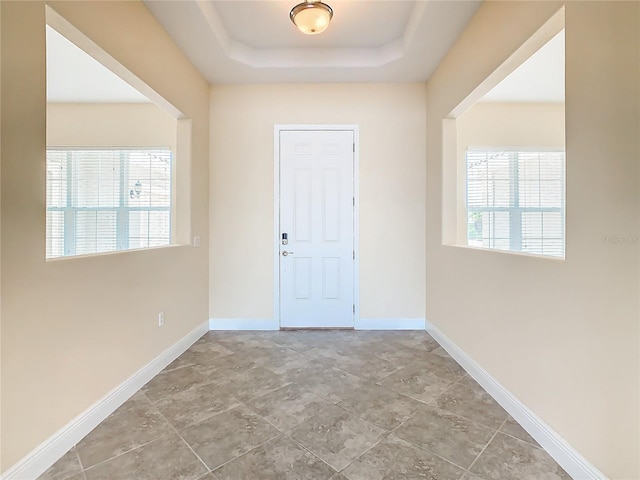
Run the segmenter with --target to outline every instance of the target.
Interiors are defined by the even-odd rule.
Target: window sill
[[[139,254],[143,252],[154,252],[160,250],[164,250],[182,248],[186,247],[197,248],[185,243],[186,244],[176,244],[154,247],[110,251],[91,254],[85,254],[50,258],[46,258],[46,263],[54,263],[74,260],[100,258],[107,256],[130,254]]]
[[[562,257],[554,256],[550,255],[536,254],[524,252],[489,248],[477,247],[467,245],[451,244],[441,244],[446,247],[458,248],[473,251],[484,252],[495,254],[504,254],[513,256],[544,260],[549,260],[559,262],[564,262],[566,258],[566,255]]]

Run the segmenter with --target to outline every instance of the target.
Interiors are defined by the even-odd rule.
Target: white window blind
[[[50,258],[169,245],[171,238],[171,189],[172,155],[170,149],[47,149],[47,200],[46,257]]]
[[[528,151],[502,151],[468,150],[466,155],[467,173],[467,188],[466,197],[468,220],[468,245],[472,246],[563,257],[565,252],[565,154],[561,151],[540,152]]]

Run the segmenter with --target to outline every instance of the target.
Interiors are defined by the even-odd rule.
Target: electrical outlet
[[[165,316],[164,312],[160,312],[158,315],[158,326],[161,327],[164,325],[165,321]]]
[[[200,247],[201,243],[200,236],[194,236],[193,239],[193,247]]]

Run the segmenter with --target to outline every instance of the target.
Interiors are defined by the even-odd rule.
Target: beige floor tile
[[[289,348],[279,347],[280,348],[264,349],[262,350],[268,353],[257,357],[259,365],[277,374],[281,374],[287,371],[290,364],[300,360],[304,360],[309,361],[303,355]]]
[[[437,405],[443,409],[494,429],[498,429],[507,418],[508,414],[487,392],[480,388],[473,388],[461,383],[457,383],[437,398]]]
[[[244,332],[216,332],[212,334],[212,340],[230,350],[237,353],[246,353],[258,348],[271,348],[278,347],[278,345],[271,341],[267,332],[262,333],[250,331],[246,331]]]
[[[530,444],[501,433],[498,433],[470,469],[470,472],[484,480],[571,480],[564,470],[543,450]]]
[[[347,477],[346,477],[340,473],[337,473],[333,475],[329,480],[348,480]]]
[[[447,358],[451,358],[451,357],[444,348],[440,347],[437,347],[437,348],[431,351],[431,353]]]
[[[207,473],[207,469],[180,438],[175,434],[171,434],[146,445],[99,464],[85,471],[88,480],[196,480]]]
[[[315,455],[323,460],[336,470],[339,471],[377,442],[385,431],[359,418],[353,414],[335,405],[324,410],[317,415],[304,422],[291,431],[290,436]]]
[[[205,365],[219,357],[232,354],[233,352],[219,343],[201,339],[193,345],[178,358],[188,365]]]
[[[473,474],[469,472],[466,472],[461,479],[462,480],[486,480]]]
[[[382,380],[400,369],[402,365],[398,363],[393,363],[377,356],[374,354],[371,353],[367,354],[353,355],[336,357],[334,366],[340,369],[366,380],[375,382]]]
[[[69,476],[67,476],[55,477],[55,480],[86,480],[84,473],[81,471],[82,472]],[[38,477],[38,480],[44,480],[42,479],[50,480],[49,477],[45,477],[42,476]]]
[[[217,415],[204,421],[179,431],[183,438],[206,464],[212,470],[260,445],[270,439],[280,434],[278,430],[259,416],[244,407],[240,407]]]
[[[322,409],[326,408],[332,404],[296,384],[290,384],[286,386],[267,394],[254,399],[246,404],[248,407],[263,417],[283,432],[291,429],[308,419],[319,413]]]
[[[432,406],[425,406],[424,410],[412,417],[395,430],[395,435],[411,443],[438,455],[467,470],[491,439],[495,432],[494,430]]]
[[[172,362],[167,367],[163,369],[163,372],[165,372],[186,366],[187,366],[191,365],[185,361],[180,357],[179,357]]]
[[[440,458],[396,437],[391,435],[379,443],[351,464],[341,473],[350,480],[459,480],[464,471]]]
[[[450,357],[432,353],[433,352],[427,352],[420,360],[414,363],[423,365],[431,372],[447,380],[454,381],[458,381],[462,376],[467,375],[465,371],[454,359]]]
[[[37,480],[449,480],[569,480],[565,473],[505,411],[424,331],[290,331],[284,332],[211,332],[203,336]]]
[[[199,480],[218,480],[214,475],[213,473],[208,473],[198,479]]]
[[[217,414],[234,408],[241,405],[240,401],[233,396],[227,391],[224,383],[220,384],[212,383],[178,393],[169,397],[166,397],[156,402],[155,406],[176,429],[181,429],[185,427],[202,421]]]
[[[338,369],[322,366],[312,374],[295,380],[299,385],[311,392],[333,403],[337,403],[354,394],[356,390],[366,384],[367,382],[359,377]]]
[[[353,351],[363,347],[350,345],[339,342],[335,343],[330,343],[321,347],[317,346],[305,353],[305,356],[313,361],[317,361],[321,364],[333,367],[340,361],[344,361],[351,357],[356,357]]]
[[[512,418],[508,417],[507,421],[503,425],[500,430],[502,432],[532,444],[539,447],[540,446],[532,436],[519,424]]]
[[[83,470],[76,452],[76,448],[74,447],[61,458],[57,462],[38,478],[38,480],[74,480],[83,478],[82,470]]]
[[[143,392],[154,402],[166,397],[209,383],[211,381],[194,366],[185,366],[183,367],[161,372],[143,387]]]
[[[392,374],[379,383],[382,386],[394,391],[401,393],[423,402],[428,402],[432,401],[446,390],[450,386],[451,381],[437,375],[428,369],[423,362],[417,362],[409,365]]]
[[[380,343],[371,352],[377,357],[389,362],[398,368],[403,367],[413,362],[424,358],[426,351],[421,349],[399,344],[394,344]]]
[[[332,468],[285,436],[280,436],[224,465],[213,472],[219,480],[240,480],[244,479],[277,480],[328,480],[335,472]]]
[[[391,430],[397,427],[403,422],[426,407],[423,403],[401,394],[377,385],[372,384],[361,387],[353,395],[342,401],[338,405],[377,426],[386,430]]]
[[[173,431],[170,425],[160,413],[142,393],[138,393],[126,402],[75,446],[84,469],[152,441]]]
[[[247,402],[253,399],[278,389],[289,383],[285,378],[270,371],[263,367],[257,367],[249,371],[240,371],[229,375],[226,389],[235,397],[243,402]]]
[[[456,383],[462,384],[474,389],[479,389],[483,390],[479,383],[476,382],[470,375],[466,374],[459,379]]]
[[[193,367],[206,378],[219,382],[230,375],[235,374],[239,372],[251,370],[260,366],[258,360],[241,353],[234,353],[234,354],[218,357],[204,364],[198,364]]]
[[[423,331],[416,331],[414,332],[407,332],[407,334],[402,336],[398,339],[398,343],[415,348],[419,348],[431,352],[441,347],[429,334]]]
[[[318,345],[331,340],[336,336],[332,332],[328,332],[308,330],[298,330],[300,331],[280,332],[274,332],[273,336],[269,339],[273,342],[301,353],[307,352]]]
[[[288,381],[295,382],[300,379],[308,377],[328,368],[332,368],[330,362],[319,360],[303,354],[299,354],[280,363],[272,362],[265,365],[266,368],[276,374],[281,375]]]

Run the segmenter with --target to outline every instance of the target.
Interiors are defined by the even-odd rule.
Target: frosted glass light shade
[[[318,34],[326,30],[334,13],[330,6],[318,1],[309,1],[297,5],[290,11],[290,17],[292,21],[302,33],[310,35]]]

